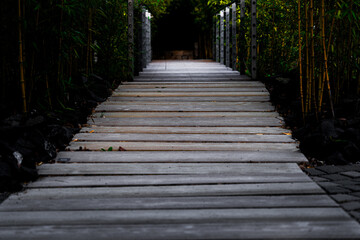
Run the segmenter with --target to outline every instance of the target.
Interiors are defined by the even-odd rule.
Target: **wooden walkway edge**
[[[84,128],[76,135],[66,151],[59,153],[54,164],[45,164],[39,167],[40,179],[28,185],[25,191],[13,195],[0,205],[0,239],[6,240],[19,239],[84,239],[88,240],[111,239],[360,239],[360,225],[353,219],[298,167],[298,163],[305,162],[306,158],[298,150],[297,142],[291,138],[291,133],[282,127],[283,121],[269,101],[269,95],[262,83],[253,81],[217,63],[209,61],[154,61],[132,82],[124,82],[107,101],[97,107]]]

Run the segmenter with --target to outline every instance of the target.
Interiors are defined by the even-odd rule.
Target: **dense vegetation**
[[[21,111],[28,112],[32,109],[44,110],[71,111],[76,110],[74,104],[81,105],[81,99],[77,99],[82,92],[99,90],[95,86],[100,80],[105,81],[109,88],[116,86],[121,81],[129,78],[128,64],[127,21],[127,0],[109,0],[105,1],[91,0],[80,1],[74,0],[22,0],[16,1],[6,0],[2,2],[1,15],[1,21],[0,46],[2,55],[0,61],[1,69],[1,104],[2,118]],[[145,4],[155,15],[164,12],[166,4],[163,0],[156,1],[138,0],[136,5]]]
[[[0,61],[1,69],[1,110],[6,116],[20,111],[22,104],[24,112],[34,108],[45,110],[70,110],[74,108],[73,103],[77,102],[76,93],[95,84],[93,80],[94,75],[99,76],[112,88],[121,80],[130,78],[127,62],[127,0],[110,0],[106,1],[90,0],[83,1],[67,0],[56,1],[34,0],[23,0],[17,1],[5,0],[1,9],[1,25],[0,46],[2,54]],[[359,24],[360,0],[302,1],[258,0],[258,56],[259,76],[264,77],[281,75],[296,71],[300,85],[304,115],[320,113],[324,110],[331,112],[332,105],[336,105],[349,96],[358,96],[360,92],[360,28]],[[228,0],[211,0],[207,1],[194,0],[186,1],[194,22],[196,35],[194,41],[199,42],[200,58],[211,58],[212,32],[212,16],[218,8],[232,1]],[[136,0],[137,4],[145,4],[155,16],[155,23],[165,19],[158,17],[185,2],[180,0]],[[250,28],[249,22],[250,1],[247,0],[246,37],[249,44]],[[249,60],[250,48],[248,43],[246,52]],[[154,34],[158,26],[154,26]]]

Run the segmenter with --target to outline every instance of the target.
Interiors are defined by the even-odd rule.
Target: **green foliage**
[[[78,94],[91,85],[88,80],[90,76],[95,75],[101,76],[110,86],[115,87],[120,81],[129,79],[128,62],[127,17],[127,0],[85,0],[81,1],[75,0],[21,0],[24,12],[22,22],[24,34],[23,40],[24,44],[25,65],[27,101],[31,108],[54,109],[71,109],[69,105],[76,99]],[[153,15],[157,16],[164,13],[171,0],[135,0],[135,8],[145,5],[150,9]],[[10,36],[10,32],[17,32],[17,16],[16,11],[12,11],[3,22],[10,25],[2,35],[7,36],[1,48],[5,50],[9,42],[18,42],[16,34]],[[6,51],[4,56],[15,60],[10,67],[5,61],[1,61],[1,67],[12,69],[8,72],[18,72],[16,50],[13,57],[11,52]],[[19,78],[17,74],[2,76],[2,87],[6,87],[7,83],[17,83]],[[3,9],[16,9],[15,1],[5,0]],[[2,95],[4,97],[14,95],[18,91],[19,86],[13,86],[16,88],[10,93]],[[10,48],[17,49],[16,44]]]

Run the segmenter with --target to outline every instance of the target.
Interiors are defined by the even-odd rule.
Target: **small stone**
[[[340,173],[342,175],[347,176],[353,178],[360,178],[360,172],[356,171],[349,171]]]
[[[346,210],[351,211],[360,209],[360,201],[353,201],[351,202],[347,202],[340,205]]]
[[[341,203],[353,201],[355,201],[359,200],[360,202],[360,197],[353,196],[349,194],[334,194],[336,195],[331,195],[332,198],[338,202]]]

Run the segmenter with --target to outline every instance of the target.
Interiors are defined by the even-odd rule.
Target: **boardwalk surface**
[[[97,107],[86,128],[76,135],[67,152],[60,152],[55,164],[45,164],[39,168],[41,179],[29,185],[26,191],[13,195],[0,206],[0,239],[160,239],[360,239],[360,226],[301,171],[297,164],[306,160],[297,147],[288,130],[282,128],[283,122],[269,102],[269,96],[263,84],[248,79],[216,63],[201,61],[154,62],[132,82],[122,84],[106,102]]]

